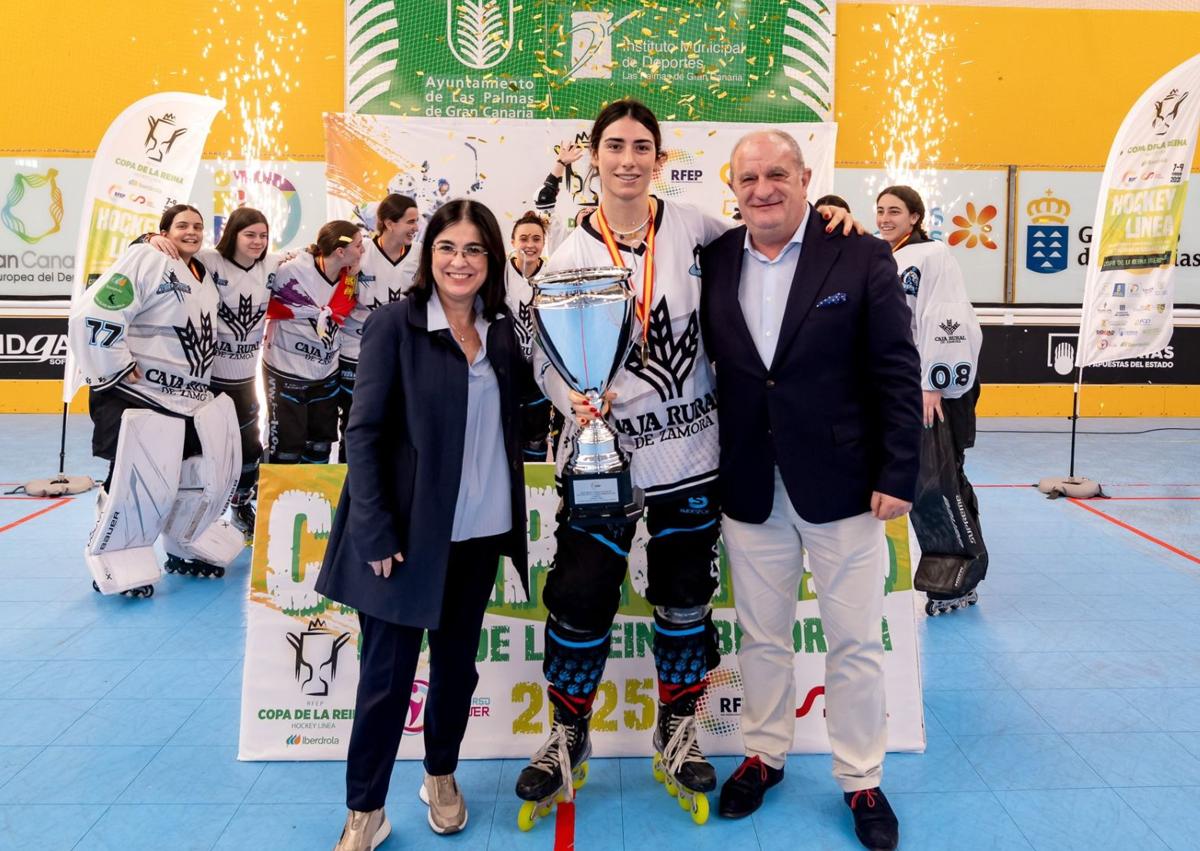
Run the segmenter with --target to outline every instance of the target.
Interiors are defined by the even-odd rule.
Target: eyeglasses
[[[464,258],[470,260],[475,260],[484,256],[488,253],[485,246],[473,243],[464,246],[461,250],[451,242],[438,242],[433,247],[434,253],[444,258],[451,258],[457,254],[461,253]]]

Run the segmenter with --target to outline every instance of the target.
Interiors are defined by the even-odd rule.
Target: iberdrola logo
[[[60,230],[63,217],[63,197],[56,181],[58,170],[50,168],[45,175],[16,173],[0,214],[0,218],[8,230],[28,244],[34,244]],[[25,198],[27,189],[39,189],[49,186],[48,206],[45,213],[35,212],[32,200],[26,202],[21,210],[17,210]],[[35,229],[34,233],[29,232],[31,228]]]

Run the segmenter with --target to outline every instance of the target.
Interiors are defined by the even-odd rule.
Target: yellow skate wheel
[[[535,801],[524,801],[520,807],[518,812],[517,823],[519,830],[526,832],[530,831],[534,826],[539,815]]]
[[[589,763],[585,760],[572,772],[573,784],[573,789],[577,790],[583,787],[586,783],[589,773]]]
[[[675,782],[668,778],[665,783],[665,787],[668,795],[674,798],[677,796],[678,792]]]
[[[683,788],[681,787],[677,798],[680,808],[686,811],[691,809],[691,797],[690,793],[685,792]]]
[[[706,795],[702,793],[698,793],[693,797],[691,805],[691,813],[693,822],[698,825],[704,825],[709,818],[710,808]]]
[[[666,774],[662,766],[662,757],[656,754],[653,758],[652,763],[652,774],[657,783],[663,783],[666,777]]]

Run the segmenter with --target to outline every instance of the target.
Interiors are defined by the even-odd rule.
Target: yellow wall
[[[343,109],[344,0],[214,0],[190,6],[132,0],[25,3],[1,0],[0,20],[9,32],[5,58],[11,84],[20,91],[0,118],[0,155],[90,155],[111,119],[134,99],[157,90],[180,89],[223,95],[237,90],[218,76],[240,66],[246,71],[256,42],[288,77],[290,90],[276,92],[287,150],[262,152],[261,158],[323,159],[322,113]],[[916,18],[925,29],[946,34],[951,42],[939,58],[949,78],[943,111],[954,123],[941,150],[941,165],[1010,165],[1101,169],[1113,136],[1131,102],[1159,76],[1200,50],[1200,12],[1093,11],[965,6],[922,6]],[[838,161],[848,165],[877,164],[868,138],[886,116],[886,69],[891,61],[882,43],[893,35],[893,6],[843,2],[838,5],[835,107],[839,124]],[[1085,388],[1083,405],[1090,415],[1200,415],[1200,394],[1192,387]],[[1070,410],[1070,387],[1039,387],[989,387],[980,404],[980,413],[1064,415]],[[212,157],[236,150],[243,132],[235,97],[217,120],[207,148]],[[21,382],[22,409],[57,410],[57,382]],[[285,35],[282,45],[266,43],[263,20],[271,31]],[[12,401],[14,388],[6,381],[0,399]]]
[[[5,65],[21,71],[9,80],[28,91],[0,119],[0,154],[90,154],[111,118],[133,99],[155,90],[173,88],[223,93],[219,73],[244,64],[256,40],[291,78],[295,89],[279,98],[288,156],[299,159],[323,159],[321,112],[343,109],[343,0],[214,0],[190,6],[140,0],[109,0],[101,5],[75,0],[34,4],[4,0],[3,19],[20,37],[7,39]],[[1008,164],[1100,168],[1125,109],[1156,78],[1200,49],[1200,12],[1094,11],[966,6],[922,6],[917,19],[930,31],[943,31],[953,40],[941,57],[950,78],[943,109],[954,122],[940,156],[944,165]],[[835,108],[840,125],[838,157],[842,164],[866,164],[874,160],[868,138],[883,115],[886,53],[881,44],[892,35],[893,6],[844,2],[838,4]],[[218,119],[208,145],[211,155],[224,154],[238,145],[241,118],[228,112]],[[265,43],[260,15],[274,32],[289,34],[283,48]],[[220,20],[213,19],[212,7],[222,9]]]

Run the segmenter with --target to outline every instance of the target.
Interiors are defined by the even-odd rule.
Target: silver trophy
[[[631,270],[614,267],[569,270],[537,276],[531,282],[533,290],[532,308],[535,330],[546,357],[570,388],[588,397],[595,409],[602,410],[602,397],[629,352],[634,322],[634,295],[628,285]],[[583,525],[625,521],[641,513],[642,493],[631,485],[628,456],[618,446],[617,436],[603,418],[596,417],[576,435],[575,444],[563,472],[564,499],[571,521]]]

